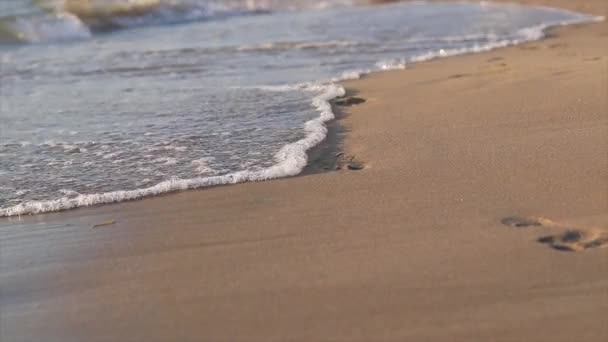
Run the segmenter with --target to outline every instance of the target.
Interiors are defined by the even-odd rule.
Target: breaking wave
[[[65,0],[61,1],[53,0],[41,1],[36,2],[40,8],[27,15],[0,17],[0,43],[34,43],[60,41],[89,38],[95,33],[135,27],[183,23],[197,21],[219,19],[232,16],[251,15],[270,12],[266,6],[257,5],[253,2],[247,2],[239,6],[208,1],[166,0]]]
[[[287,145],[280,149],[275,156],[276,163],[272,166],[256,171],[245,170],[219,176],[203,177],[188,179],[171,179],[146,188],[132,190],[118,191],[96,194],[86,194],[64,193],[64,197],[54,200],[25,202],[8,208],[0,208],[0,217],[32,214],[64,210],[90,205],[114,203],[183,190],[201,188],[218,185],[233,184],[251,181],[260,181],[298,175],[308,163],[307,151],[321,142],[325,138],[327,133],[326,122],[335,119],[330,100],[345,94],[345,89],[339,85],[329,84],[313,86],[308,90],[321,93],[312,99],[312,103],[320,114],[317,118],[306,122],[304,128],[306,135],[303,139]]]

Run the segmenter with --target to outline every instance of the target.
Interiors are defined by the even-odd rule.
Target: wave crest
[[[2,20],[0,18],[0,43],[35,43],[51,41],[56,41],[80,39],[90,38],[92,34],[90,30],[78,17],[68,13],[58,13],[54,14],[31,17],[19,17]]]
[[[198,2],[183,0],[64,0],[39,1],[35,2],[43,12],[24,16],[8,17],[0,18],[0,43],[34,43],[89,38],[93,33],[104,32],[126,28],[157,25],[172,24],[223,18],[240,15],[267,13],[268,11],[253,5],[244,7],[226,6],[211,2]]]

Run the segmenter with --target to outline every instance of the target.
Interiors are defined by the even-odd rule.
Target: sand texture
[[[332,137],[341,153],[316,160],[338,170],[261,183],[250,183],[168,195],[139,201],[36,216],[0,220],[0,341],[149,341],[549,341],[553,342],[604,341],[608,340],[608,247],[608,176],[608,25],[604,22],[556,29],[547,40],[481,54],[455,57],[417,64],[402,71],[379,73],[345,84],[350,95],[366,100],[339,107],[342,115]],[[606,16],[606,0],[568,1],[529,1],[529,3],[559,6]]]

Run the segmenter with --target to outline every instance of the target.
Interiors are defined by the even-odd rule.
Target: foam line
[[[345,95],[344,87],[334,84],[327,85],[317,85],[315,90],[319,90],[323,92],[312,100],[313,104],[320,114],[318,117],[305,123],[306,137],[296,142],[283,146],[275,156],[276,164],[270,167],[257,171],[241,171],[219,176],[167,180],[150,187],[134,190],[109,192],[97,194],[82,194],[72,197],[63,197],[55,200],[39,201],[32,201],[6,208],[0,209],[0,217],[25,215],[65,210],[92,205],[113,203],[137,199],[182,190],[202,188],[218,185],[233,184],[251,181],[261,181],[297,175],[304,169],[308,161],[307,151],[324,140],[327,134],[326,122],[334,119],[334,114],[331,109],[330,99]]]

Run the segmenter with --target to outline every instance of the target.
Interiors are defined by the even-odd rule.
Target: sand
[[[0,221],[0,341],[508,341],[605,341],[608,335],[608,250],[605,246],[608,223],[608,25],[604,22],[556,29],[549,39],[511,48],[417,64],[402,71],[379,73],[345,84],[351,94],[366,99],[365,103],[343,108],[333,139],[346,154],[361,163],[365,169],[315,173],[293,178],[173,194],[140,201]],[[606,16],[605,0],[570,1],[519,1],[553,5]],[[333,165],[330,147],[316,159],[317,165]]]

